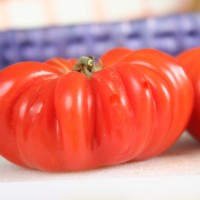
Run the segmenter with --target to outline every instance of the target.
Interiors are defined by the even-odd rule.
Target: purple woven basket
[[[94,24],[88,24],[69,26],[58,26],[45,28],[26,30],[12,30],[4,32],[0,32],[0,68],[3,68],[13,63],[26,60],[37,61],[43,61],[49,58],[57,56],[66,58],[71,57],[79,57],[82,55],[93,55],[98,57],[104,52],[112,48],[122,46],[133,49],[146,48],[155,48],[161,50],[170,54],[175,55],[186,49],[200,45],[200,13],[191,13],[187,14],[144,19],[142,20],[110,23]]]

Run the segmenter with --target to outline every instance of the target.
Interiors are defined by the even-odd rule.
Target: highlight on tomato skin
[[[193,105],[193,89],[190,81],[182,68],[174,58],[157,50],[149,49],[143,49],[135,51],[124,48],[117,48],[104,53],[100,59],[90,56],[83,56],[79,59],[73,59],[53,58],[43,63],[35,62],[23,62],[12,65],[0,71],[0,108],[1,112],[0,119],[0,154],[11,162],[24,167],[47,171],[79,171],[114,165],[130,161],[147,159],[160,154],[176,142],[183,132],[188,123]]]
[[[183,52],[179,55],[177,57],[178,61],[180,62],[183,67],[183,68],[191,80],[193,85],[194,91],[194,105],[193,110],[190,121],[188,127],[189,132],[199,141],[200,141],[200,65],[198,61],[200,56],[200,47],[194,47],[196,48],[189,49]]]

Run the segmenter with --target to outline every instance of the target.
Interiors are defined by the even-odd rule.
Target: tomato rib
[[[99,149],[99,159],[102,161],[103,165],[109,165],[112,163],[120,163],[129,160],[133,151],[131,147],[135,144],[134,138],[135,130],[133,120],[134,119],[130,103],[127,96],[123,83],[118,73],[111,66],[93,75],[91,78],[92,87],[94,88],[96,99],[96,129],[95,127]]]

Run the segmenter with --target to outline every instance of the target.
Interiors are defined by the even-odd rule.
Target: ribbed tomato
[[[177,58],[180,62],[191,80],[194,88],[194,106],[190,122],[188,128],[189,132],[197,139],[200,141],[200,65],[199,61],[200,55],[200,48],[193,48],[191,49],[190,49],[181,53]]]
[[[0,72],[0,154],[12,162],[27,167],[51,171],[82,170],[117,164],[132,160],[142,160],[160,154],[175,142],[179,137],[187,124],[192,109],[193,99],[193,91],[192,86],[183,69],[176,63],[175,59],[156,50],[148,49],[133,51],[129,49],[118,48],[105,53],[99,62],[92,57],[83,57],[78,61],[73,59],[67,60],[58,58],[52,59],[44,63],[32,62],[24,62],[15,64],[6,68]]]

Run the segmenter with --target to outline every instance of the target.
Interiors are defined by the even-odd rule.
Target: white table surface
[[[160,156],[144,161],[128,163],[116,166],[81,172],[69,173],[49,173],[26,169],[18,167],[8,162],[4,159],[0,157],[0,200],[15,199],[26,199],[30,200],[34,199],[41,200],[51,200],[55,199],[62,200],[102,199],[117,200],[126,199],[130,200],[135,199],[181,199],[200,200],[200,144],[187,134],[184,134],[176,144]]]

